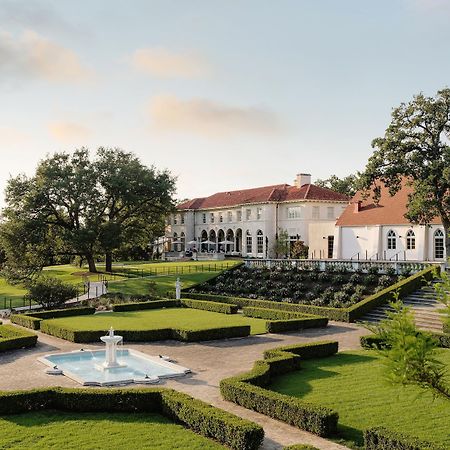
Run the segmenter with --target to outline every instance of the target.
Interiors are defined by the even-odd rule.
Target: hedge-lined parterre
[[[253,368],[250,372],[220,381],[220,392],[225,399],[274,418],[321,436],[328,436],[333,434],[337,431],[338,414],[331,409],[308,403],[296,398],[274,392],[263,388],[271,382],[272,377],[299,369],[302,358],[313,357],[317,355],[334,355],[338,349],[338,343],[330,341],[292,346],[272,350],[264,355],[265,359],[256,362]]]
[[[388,347],[382,337],[373,334],[371,335],[365,335],[360,337],[360,343],[363,348],[368,349],[384,349]],[[446,348],[450,348],[450,334],[444,333],[427,332],[423,331],[419,331],[419,333],[426,333],[433,336],[437,342],[439,347]]]
[[[171,419],[181,423],[188,428],[196,432],[237,450],[256,450],[261,445],[264,435],[263,429],[258,425],[200,401],[180,392],[169,389],[155,388],[120,390],[112,389],[81,389],[50,388],[24,391],[0,392],[0,415],[15,414],[49,409],[82,412],[158,412]]]
[[[0,352],[35,346],[37,342],[37,335],[26,330],[20,329],[11,325],[0,325]]]

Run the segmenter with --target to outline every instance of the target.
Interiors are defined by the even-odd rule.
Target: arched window
[[[444,239],[444,234],[442,230],[441,229],[437,229],[434,234],[434,258],[437,259],[443,259],[444,257],[445,252]]]
[[[387,234],[387,249],[390,250],[395,250],[397,247],[397,236],[395,232],[396,231],[390,230],[389,231]]]
[[[260,254],[264,253],[264,241],[263,232],[260,230],[258,230],[257,233],[257,253]]]
[[[247,229],[246,236],[246,250],[247,254],[252,253],[252,239],[251,232],[248,230]]]
[[[407,231],[406,238],[406,249],[409,250],[414,250],[416,247],[415,238],[415,234],[413,230],[411,229]]]

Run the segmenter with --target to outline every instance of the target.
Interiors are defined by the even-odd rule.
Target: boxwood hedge
[[[181,304],[186,307],[191,308],[204,310],[214,312],[226,314],[236,314],[238,311],[238,306],[233,304],[217,302],[197,300],[184,298],[181,300]]]
[[[221,394],[225,399],[274,418],[321,436],[328,436],[336,432],[338,419],[338,413],[328,408],[308,403],[296,398],[265,389],[271,381],[271,377],[299,369],[302,355],[309,357],[335,354],[338,347],[337,342],[321,342],[306,345],[299,345],[274,349],[265,354],[265,359],[256,362],[252,370],[245,374],[222,380],[220,384]],[[317,349],[317,354],[313,353]]]
[[[130,342],[146,342],[172,339],[187,342],[192,342],[239,337],[247,337],[250,333],[250,325],[244,325],[240,326],[230,326],[197,330],[181,329],[173,329],[169,328],[142,330],[123,330],[119,329],[115,330],[116,334],[123,336],[124,340]],[[106,335],[106,330],[79,330],[69,327],[60,325],[57,321],[46,320],[41,322],[41,331],[47,334],[77,343],[86,343],[99,341],[100,337]]]
[[[143,302],[136,302],[128,303],[116,304],[112,306],[112,310],[115,312],[134,311],[139,310],[156,309],[170,307],[175,307],[180,306],[180,302],[178,300],[166,299],[164,300],[154,300]]]
[[[21,326],[35,330],[39,330],[40,328],[40,323],[42,319],[30,316],[23,314],[13,314],[9,317],[11,322]]]
[[[405,434],[392,431],[382,427],[374,427],[364,431],[364,441],[366,450],[444,450],[444,448],[436,445]]]
[[[360,337],[360,343],[363,348],[367,349],[371,349],[375,348],[380,349],[386,348],[384,340],[380,336],[374,335],[365,335]],[[450,334],[444,333],[429,333],[438,341],[438,345],[443,348],[450,348]]]
[[[240,450],[257,450],[261,444],[264,436],[263,428],[256,424],[214,407],[180,392],[169,389],[159,388],[131,389],[126,390],[114,389],[83,389],[50,388],[27,391],[18,391],[0,392],[0,415],[16,414],[48,409],[81,412],[157,412],[173,420],[198,433],[215,440],[233,449]]]
[[[0,352],[17,349],[35,346],[37,342],[37,335],[28,331],[20,329],[16,327],[9,325],[0,325]]]
[[[393,293],[399,290],[400,298],[408,295],[421,287],[427,282],[433,279],[434,275],[438,269],[433,266],[431,266],[411,276],[392,285],[381,291],[367,297],[363,300],[347,308],[335,308],[310,305],[286,303],[269,300],[265,300],[209,294],[203,294],[188,292],[182,292],[182,297],[187,297],[197,299],[223,302],[236,304],[240,307],[255,307],[277,309],[287,311],[292,311],[326,317],[331,320],[346,322],[353,322],[374,308],[393,300]]]

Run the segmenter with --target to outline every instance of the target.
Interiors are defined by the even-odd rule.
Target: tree
[[[450,399],[450,390],[445,380],[446,376],[445,365],[436,358],[438,343],[436,339],[430,334],[417,329],[412,311],[398,300],[398,293],[396,301],[390,304],[394,311],[387,311],[387,319],[382,320],[376,327],[367,327],[378,335],[383,343],[380,353],[386,360],[386,378],[394,384],[409,385],[415,385],[432,390],[434,394]]]
[[[7,268],[13,276],[27,278],[39,271],[52,257],[64,255],[77,256],[86,259],[90,272],[96,272],[95,258],[101,254],[106,255],[107,270],[111,270],[113,251],[131,243],[143,243],[152,232],[162,232],[161,219],[173,209],[173,195],[176,183],[168,171],[158,171],[153,167],[145,167],[136,156],[118,149],[99,149],[92,161],[88,149],[82,148],[72,154],[58,153],[48,157],[39,163],[34,176],[28,177],[21,175],[9,180],[6,190],[6,206],[3,210],[3,221],[0,234],[7,258]]]
[[[294,259],[306,259],[308,258],[309,248],[304,242],[298,239],[291,245],[290,252],[290,257]]]
[[[356,193],[358,189],[358,175],[351,174],[345,177],[340,178],[335,175],[332,175],[328,178],[323,180],[321,179],[316,180],[315,185],[322,187],[324,187],[348,196],[353,197]]]
[[[375,199],[379,198],[380,190],[377,181],[381,181],[388,187],[390,195],[395,195],[405,182],[413,188],[408,201],[406,218],[413,223],[429,224],[433,218],[440,217],[445,231],[445,244],[448,257],[450,253],[450,148],[449,144],[450,134],[450,88],[437,91],[436,97],[427,97],[422,94],[417,95],[408,103],[403,103],[393,110],[391,122],[383,136],[373,140],[372,145],[375,150],[369,160],[361,180],[365,189],[372,190]]]
[[[278,259],[281,255],[283,257],[287,257],[289,253],[289,235],[287,231],[285,230],[280,230],[276,237],[275,242],[273,247],[273,251]]]
[[[77,297],[77,290],[75,286],[63,283],[62,281],[56,278],[42,276],[29,285],[29,293],[25,296],[28,298],[43,306],[44,308],[49,309],[58,307],[64,304],[68,300]]]

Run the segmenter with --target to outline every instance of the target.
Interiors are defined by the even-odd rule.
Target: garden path
[[[296,443],[307,443],[323,450],[337,450],[347,448],[263,415],[246,409],[222,399],[219,390],[220,380],[250,369],[255,360],[261,359],[264,350],[284,345],[322,340],[339,340],[340,350],[359,349],[359,337],[368,332],[359,325],[331,322],[327,329],[310,329],[299,333],[259,335],[246,338],[196,343],[185,343],[174,341],[163,341],[145,344],[126,344],[126,346],[152,355],[163,354],[169,355],[183,366],[188,367],[193,371],[192,375],[180,379],[163,381],[162,385],[178,390],[240,416],[258,423],[263,426],[265,431],[264,450],[273,450]],[[38,387],[55,386],[78,387],[77,383],[64,376],[54,377],[45,374],[43,365],[37,361],[37,357],[51,352],[76,350],[87,346],[68,342],[39,332],[39,342],[36,348],[0,354],[0,390],[28,389]],[[101,344],[89,344],[89,348],[101,347]]]

